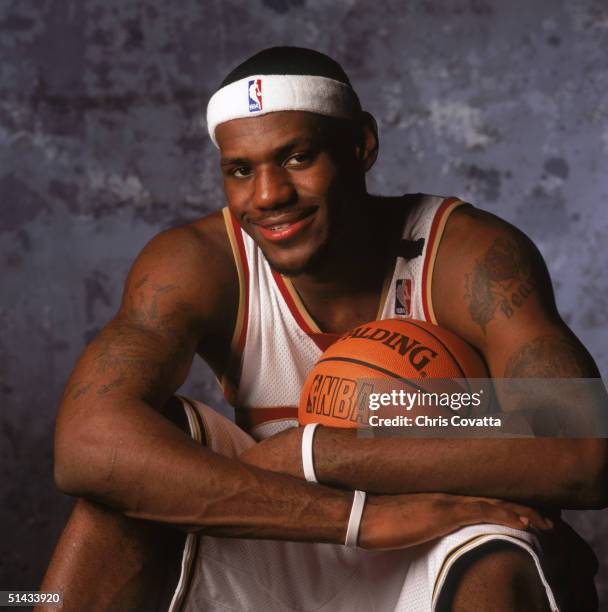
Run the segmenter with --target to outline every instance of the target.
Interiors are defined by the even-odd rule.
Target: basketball
[[[438,416],[452,415],[456,410],[462,416],[487,413],[490,397],[466,398],[474,394],[466,379],[489,379],[487,367],[475,350],[463,340],[451,332],[429,323],[410,319],[390,319],[366,323],[344,334],[324,352],[310,373],[301,392],[298,416],[301,424],[318,423],[334,427],[350,428],[368,426],[371,411],[386,418],[402,414]],[[446,396],[450,401],[442,401]]]

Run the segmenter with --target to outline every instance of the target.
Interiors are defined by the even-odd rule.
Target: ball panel
[[[368,425],[370,394],[405,391],[444,393],[471,392],[452,379],[485,378],[489,376],[484,363],[472,347],[452,333],[426,322],[400,319],[392,319],[370,322],[347,332],[326,350],[312,370],[302,390],[298,417],[302,424],[315,422],[335,427],[359,427]],[[416,403],[405,414],[403,406],[383,406],[381,411],[383,418],[402,414],[438,416],[453,413],[450,408],[438,405],[423,405]],[[467,415],[470,411],[468,407],[459,414]]]

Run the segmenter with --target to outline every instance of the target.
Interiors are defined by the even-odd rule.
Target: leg
[[[550,610],[544,586],[541,581],[533,559],[525,550],[513,544],[499,541],[483,545],[468,553],[458,560],[450,571],[437,606],[438,612],[477,612],[489,610],[496,612],[546,612]]]
[[[126,611],[167,609],[175,585],[179,577],[180,558],[185,535],[178,531],[165,526],[129,518],[114,510],[85,500],[78,500],[55,550],[40,590],[62,592],[64,600],[62,611]],[[188,426],[180,401],[173,397],[163,411],[164,415],[188,433]],[[36,612],[57,611],[55,607],[41,606],[36,608]]]
[[[179,564],[180,543],[184,536],[178,532],[163,526],[128,518],[120,513],[84,500],[78,500],[56,548],[40,590],[63,592],[63,612],[86,610],[95,611],[110,610],[114,611],[157,610],[170,596],[171,582],[176,583]],[[39,611],[57,609],[50,607],[38,607]]]

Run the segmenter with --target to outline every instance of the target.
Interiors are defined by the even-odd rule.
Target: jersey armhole
[[[458,207],[469,204],[457,198],[446,198],[438,208],[433,219],[425,252],[422,276],[422,305],[426,321],[438,325],[432,302],[432,280],[437,253],[439,248],[448,219],[452,212]]]
[[[249,268],[241,229],[236,220],[227,207],[223,207],[222,212],[227,234],[229,239],[238,277],[239,289],[239,295],[236,321],[230,345],[230,355],[226,369],[219,380],[226,399],[230,404],[235,405],[241,361],[246,339],[249,308]]]

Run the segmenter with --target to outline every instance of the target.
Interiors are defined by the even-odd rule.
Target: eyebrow
[[[310,137],[297,137],[278,147],[271,152],[271,157],[275,158],[280,157],[299,146],[315,144],[317,140]],[[241,156],[239,157],[222,157],[220,161],[220,166],[226,166],[240,164],[248,164],[251,159]]]

